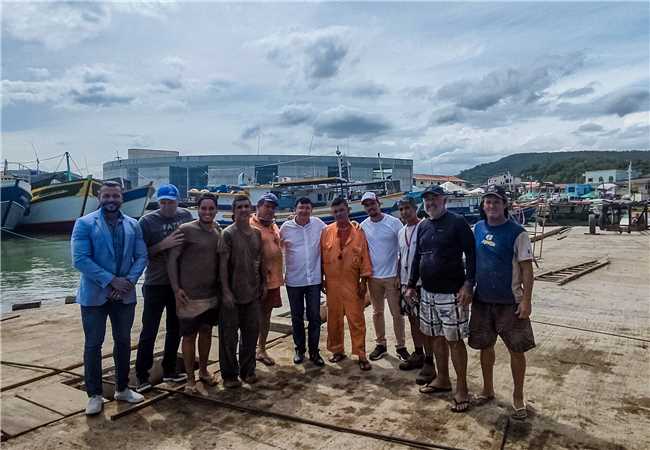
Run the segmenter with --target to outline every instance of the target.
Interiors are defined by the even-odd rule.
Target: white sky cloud
[[[518,3],[413,3],[409,4],[325,3],[259,4],[236,3],[100,2],[15,2],[3,4],[2,29],[2,155],[13,161],[24,160],[34,142],[43,156],[70,151],[100,175],[101,163],[132,146],[180,149],[189,154],[256,152],[259,141],[263,152],[274,153],[333,153],[337,145],[354,155],[413,157],[416,170],[451,173],[516,152],[573,149],[650,148],[649,11],[644,3],[549,3],[535,10]]]

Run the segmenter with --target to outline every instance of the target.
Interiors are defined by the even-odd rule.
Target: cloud
[[[294,32],[283,34],[275,34],[257,41],[256,44],[265,50],[267,59],[280,67],[289,69],[296,74],[301,74],[310,85],[315,86],[321,81],[335,77],[339,72],[342,65],[349,52],[350,46],[349,38],[350,32],[347,27],[334,26],[306,32]]]
[[[52,50],[60,50],[67,47],[95,37],[110,27],[114,12],[122,13],[162,19],[173,5],[168,2],[97,2],[93,1],[75,2],[56,2],[8,2],[3,4],[3,28],[9,36],[19,41],[39,43]]]
[[[581,88],[577,88],[569,89],[559,94],[558,98],[575,98],[584,96],[589,95],[595,92],[595,90],[592,86],[596,83],[590,83],[590,84]]]
[[[592,133],[604,131],[604,127],[601,125],[594,123],[587,123],[582,125],[575,131],[578,133]]]
[[[254,125],[248,127],[242,132],[241,137],[242,140],[247,140],[253,138],[255,138],[259,136],[261,132],[261,126],[259,125]]]
[[[387,94],[389,91],[388,87],[382,84],[372,81],[359,81],[361,82],[356,82],[343,88],[343,92],[356,97],[376,98]]]
[[[278,124],[284,126],[294,126],[313,121],[315,117],[315,112],[311,104],[290,104],[284,106],[279,113]]]
[[[635,85],[621,88],[585,103],[559,103],[555,111],[561,118],[569,120],[610,115],[615,115],[622,117],[632,113],[650,111],[650,88],[646,82]]]
[[[640,138],[643,139],[647,148],[650,148],[650,124],[635,124],[625,129],[616,136],[620,139],[636,139]]]
[[[479,80],[461,80],[443,85],[437,92],[437,98],[442,101],[447,101],[461,108],[472,110],[484,111],[500,103],[507,101],[522,104],[536,102],[541,98],[541,92],[559,79],[571,74],[584,65],[585,56],[581,53],[575,53],[562,57],[556,57],[545,59],[533,65],[517,68],[506,68],[492,71]]]
[[[365,138],[381,135],[389,131],[392,126],[385,118],[378,114],[366,112],[340,105],[340,106],[323,111],[317,117],[314,123],[314,133],[317,135],[326,135],[332,138],[343,138],[355,136]]]
[[[50,71],[46,68],[37,68],[31,67],[26,70],[36,79],[45,79],[50,78]]]
[[[167,78],[169,79],[165,79],[161,80],[161,84],[166,88],[171,90],[175,90],[183,88],[183,84],[181,80],[179,79]]]
[[[116,105],[127,104],[131,103],[134,99],[134,96],[122,95],[115,92],[108,92],[105,87],[100,85],[101,86],[93,86],[81,91],[74,89],[69,92],[73,102],[85,106],[108,107]]]

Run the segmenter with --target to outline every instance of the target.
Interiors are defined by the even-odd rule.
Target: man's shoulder
[[[198,218],[194,220],[181,224],[178,228],[179,230],[183,231],[192,230],[200,228]]]
[[[188,209],[179,207],[177,208],[176,217],[178,218],[194,220],[194,219],[191,213]]]

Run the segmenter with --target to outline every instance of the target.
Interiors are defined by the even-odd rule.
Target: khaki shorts
[[[492,347],[496,342],[497,336],[501,337],[507,348],[512,352],[523,353],[535,347],[534,337],[530,319],[519,319],[515,313],[517,304],[499,304],[485,303],[475,300],[472,304],[470,324],[470,334],[468,342],[469,346],[475,349],[484,349]]]

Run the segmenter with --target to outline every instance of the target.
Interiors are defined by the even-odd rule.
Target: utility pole
[[[66,151],[65,153],[67,172],[67,181],[72,181],[71,171],[70,166],[70,156],[69,152]]]

